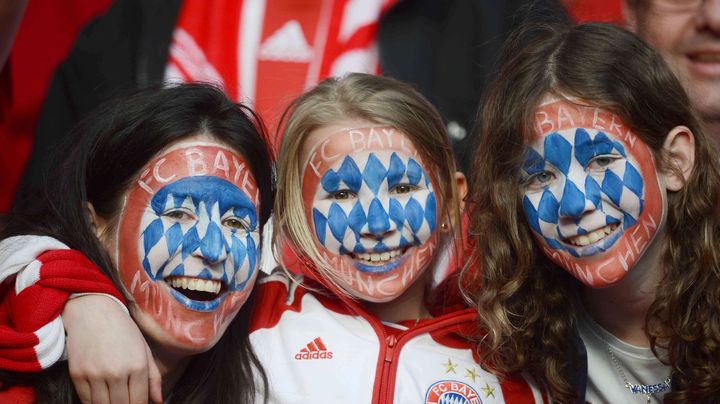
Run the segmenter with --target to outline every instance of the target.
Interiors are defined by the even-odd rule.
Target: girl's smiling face
[[[663,224],[666,207],[665,196],[651,150],[642,140],[635,136],[619,117],[603,109],[575,104],[566,100],[560,100],[543,105],[536,111],[536,126],[539,134],[529,145],[520,175],[522,203],[529,224],[541,248],[546,255],[587,286],[603,287],[619,282],[642,256]]]
[[[401,295],[427,267],[438,245],[437,225],[441,208],[433,175],[425,166],[407,135],[394,128],[363,121],[351,121],[314,130],[305,142],[303,150],[303,176],[302,191],[306,218],[320,253],[330,265],[341,287],[352,296],[372,302],[388,302]]]

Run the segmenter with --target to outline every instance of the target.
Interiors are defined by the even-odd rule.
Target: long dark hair
[[[510,37],[503,50],[498,77],[486,95],[482,108],[482,137],[475,159],[471,201],[476,204],[471,219],[471,238],[474,242],[473,261],[482,268],[468,292],[476,302],[487,335],[481,342],[488,362],[500,373],[527,370],[546,384],[557,402],[570,402],[577,398],[570,386],[568,374],[574,372],[567,349],[575,322],[570,292],[578,289],[578,282],[548,260],[535,245],[521,206],[517,177],[527,145],[534,134],[534,114],[543,97],[549,94],[582,100],[583,104],[600,107],[618,115],[653,152],[660,171],[673,169],[661,151],[666,135],[676,126],[685,125],[695,134],[695,166],[683,189],[670,196],[662,269],[662,277],[646,319],[646,331],[654,353],[659,346],[668,350],[667,362],[673,369],[674,389],[664,397],[667,402],[703,402],[720,394],[720,257],[715,251],[720,243],[720,173],[717,156],[700,126],[685,92],[660,55],[631,33],[615,26],[604,24],[586,24],[574,26],[529,25]]]
[[[39,195],[26,203],[22,212],[14,212],[0,222],[0,238],[23,234],[49,235],[82,252],[122,289],[119,279],[108,254],[96,236],[84,207],[90,202],[99,216],[106,220],[118,217],[123,194],[139,171],[153,156],[172,143],[196,134],[207,133],[230,146],[244,157],[257,183],[260,199],[260,225],[268,220],[274,200],[273,163],[262,123],[249,108],[232,102],[217,88],[202,84],[185,84],[162,89],[149,89],[106,103],[94,111],[74,129],[67,150],[60,153],[61,159]],[[253,402],[256,394],[267,390],[267,379],[252,349],[248,338],[251,297],[213,348],[192,358],[172,394],[172,403],[239,402]],[[37,377],[29,377],[36,390],[38,402],[72,402],[74,394],[64,363]]]

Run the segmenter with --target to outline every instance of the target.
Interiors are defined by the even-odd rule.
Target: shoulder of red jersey
[[[250,328],[250,332],[265,328],[272,328],[279,323],[284,313],[291,311],[303,312],[303,299],[313,299],[319,302],[323,308],[340,314],[355,315],[352,309],[344,304],[342,300],[316,282],[310,280],[302,275],[290,274],[278,267],[269,274],[259,279],[254,290],[255,295]]]

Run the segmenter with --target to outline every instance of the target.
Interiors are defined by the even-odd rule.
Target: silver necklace
[[[664,381],[660,383],[647,385],[630,383],[627,378],[609,343],[603,339],[602,340],[606,347],[611,360],[613,363],[617,371],[623,380],[625,387],[630,390],[632,394],[645,394],[647,399],[647,404],[650,404],[652,394],[668,392],[671,388],[671,376],[669,375]]]

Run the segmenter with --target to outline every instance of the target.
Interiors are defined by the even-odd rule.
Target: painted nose
[[[717,41],[717,36],[720,35],[720,0],[704,0],[696,12],[695,17],[696,28],[699,30],[708,30]]]
[[[388,213],[378,198],[375,198],[371,203],[368,210],[367,220],[367,224],[363,230],[364,233],[369,234],[375,237],[380,237],[396,230],[396,226],[394,222],[390,217]]]
[[[199,247],[195,250],[194,254],[200,257],[208,264],[216,264],[224,261],[227,257],[227,251],[222,233],[219,227],[214,223],[210,223],[210,224],[205,235],[199,243]]]
[[[559,214],[565,217],[581,217],[583,214],[596,208],[596,198],[594,192],[588,192],[584,193],[578,188],[574,182],[568,180],[565,184],[562,197],[560,201]]]

